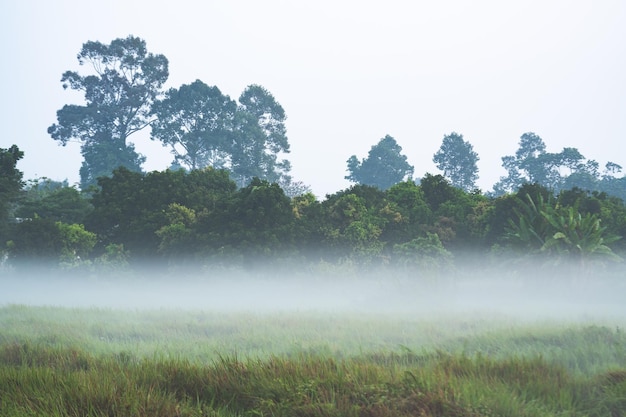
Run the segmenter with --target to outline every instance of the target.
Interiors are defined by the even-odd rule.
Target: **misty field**
[[[235,309],[231,311],[177,307],[147,308],[73,307],[6,304],[0,310],[0,415],[8,416],[481,416],[626,416],[626,318],[613,310],[594,317],[586,311],[555,317],[549,314],[528,316],[475,308],[464,311],[375,311],[341,309],[336,305],[315,311],[311,308]]]

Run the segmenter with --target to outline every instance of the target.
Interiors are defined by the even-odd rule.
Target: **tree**
[[[47,265],[52,265],[58,263],[63,251],[63,246],[62,233],[56,222],[50,219],[35,218],[23,221],[14,225],[8,245],[8,252],[10,261],[15,265],[21,264],[25,266],[30,264],[34,265],[40,263]]]
[[[192,169],[200,169],[209,166],[220,169],[225,167],[229,159],[235,113],[237,109],[236,103],[214,86],[211,87],[199,80],[191,84],[182,86],[178,89],[171,88],[162,100],[156,101],[153,107],[153,113],[156,119],[152,125],[152,139],[160,140],[164,145],[168,145],[175,157],[174,163]]]
[[[607,234],[607,228],[601,225],[601,221],[597,214],[586,213],[584,216],[572,207],[554,209],[550,208],[541,214],[556,232],[547,238],[541,250],[548,251],[555,249],[557,254],[564,255],[576,261],[584,271],[591,260],[601,259],[621,261],[620,257],[614,254],[612,250],[607,245],[620,239],[621,237]]]
[[[424,225],[429,223],[432,218],[432,212],[428,206],[421,188],[411,180],[409,180],[394,185],[386,191],[386,200],[388,205],[383,210],[383,212],[390,212],[394,214],[383,231],[382,237],[386,242],[397,243],[405,243],[423,234]]]
[[[388,134],[375,145],[371,147],[367,158],[359,162],[355,154],[347,160],[349,174],[344,178],[355,183],[366,185],[374,186],[384,190],[389,188],[393,185],[405,180],[410,179],[414,171],[414,167],[407,162],[407,157],[401,154],[402,149],[393,137]]]
[[[174,223],[170,215],[172,204],[177,204],[204,216],[211,225],[223,226],[224,220],[222,213],[231,195],[237,186],[229,179],[227,171],[210,168],[188,172],[167,170],[150,172],[146,174],[134,172],[122,167],[114,171],[112,177],[103,177],[99,179],[99,188],[93,195],[92,202],[94,209],[84,222],[87,229],[98,234],[101,247],[111,244],[123,244],[124,250],[129,252],[134,259],[156,254],[162,239],[156,233],[164,227]]]
[[[566,190],[576,188],[587,190],[596,190],[600,188],[600,181],[601,183],[598,161],[590,160],[585,163],[582,163],[583,156],[574,148],[565,148],[564,151],[567,149],[571,149],[580,155],[580,160],[575,165],[570,168],[571,173],[562,179],[560,190]]]
[[[22,180],[23,176],[22,172],[16,168],[17,162],[24,157],[24,153],[15,145],[7,149],[0,148],[0,233],[8,218],[11,204],[17,197],[24,184]]]
[[[373,202],[360,195],[349,191],[344,193],[339,193],[326,200],[323,204],[326,220],[323,230],[325,241],[331,251],[327,254],[341,261],[350,260],[359,263],[369,264],[381,254],[384,245],[379,239],[385,221],[378,216],[374,207],[368,207],[368,203]]]
[[[489,208],[484,206],[485,198],[478,192],[468,193],[459,188],[455,187],[442,175],[432,175],[428,173],[421,179],[420,186],[425,200],[433,214],[434,222],[426,226],[425,230],[436,233],[447,248],[471,245],[474,249],[477,244],[482,242],[485,233],[480,229],[487,220],[483,211]]]
[[[281,178],[289,177],[290,163],[286,160],[278,160],[280,153],[289,153],[289,146],[285,124],[286,116],[283,108],[269,91],[258,85],[249,85],[239,97],[239,106],[236,113],[234,134],[229,148],[231,176],[239,187],[245,187],[254,177],[271,182],[279,182]]]
[[[277,183],[283,190],[287,197],[292,198],[304,195],[312,192],[310,186],[301,181],[293,181],[290,176],[284,176],[278,180]]]
[[[452,185],[469,192],[476,188],[475,182],[478,178],[478,171],[477,162],[479,159],[478,155],[473,149],[472,145],[468,142],[463,140],[463,136],[454,132],[449,135],[444,136],[442,144],[439,150],[434,154],[433,159],[439,169],[444,172],[444,176],[449,179]]]
[[[87,257],[93,249],[97,241],[97,237],[96,234],[85,230],[84,226],[81,224],[69,224],[61,222],[55,222],[60,231],[62,244],[61,255],[60,260],[66,264],[66,266],[75,266],[80,264],[82,259]]]
[[[427,172],[420,182],[420,189],[422,190],[424,198],[430,208],[433,212],[437,211],[442,204],[448,201],[452,201],[458,196],[461,191],[453,187],[447,179],[441,175],[433,175]]]
[[[348,189],[328,196],[322,204],[323,220],[321,231],[328,251],[325,255],[330,259],[335,259],[339,261],[348,261],[363,265],[370,264],[375,261],[380,261],[384,243],[380,238],[387,222],[385,192],[377,187],[366,185],[354,185]]]
[[[501,195],[507,192],[515,191],[525,183],[536,183],[538,178],[544,179],[546,176],[543,167],[538,162],[539,157],[545,154],[546,146],[542,138],[532,132],[528,132],[523,134],[520,138],[518,149],[514,156],[508,156],[502,157],[502,165],[507,171],[509,175],[500,178],[499,182],[494,185],[494,191],[496,195]],[[546,186],[545,181],[540,184]]]
[[[535,255],[539,253],[549,237],[554,231],[543,215],[546,211],[554,205],[553,198],[545,199],[541,193],[535,198],[530,194],[523,194],[523,196],[518,193],[518,206],[513,209],[513,214],[508,220],[508,226],[505,230],[507,240],[509,245],[523,253]]]
[[[196,215],[195,211],[186,207],[176,203],[171,203],[165,211],[168,223],[155,232],[160,239],[158,249],[159,255],[170,257],[171,261],[179,261],[193,258],[198,249],[197,239],[193,228],[196,223]]]
[[[514,210],[515,215],[509,221],[507,236],[512,245],[522,249],[524,253],[534,255],[549,255],[558,262],[563,260],[567,263],[575,262],[574,266],[588,272],[591,261],[601,262],[605,260],[621,261],[607,245],[616,241],[621,238],[609,233],[606,227],[601,226],[601,220],[596,213],[581,214],[575,206],[564,207],[557,205],[553,199],[546,200],[540,195],[534,200],[530,194],[526,194],[520,210]]]
[[[576,187],[587,189],[597,189],[600,181],[599,164],[593,160],[587,160],[576,148],[568,147],[563,148],[561,152],[555,153],[546,152],[546,146],[542,139],[536,134],[529,132],[521,136],[518,149],[514,155],[502,157],[503,165],[509,175],[500,178],[499,182],[494,185],[494,194],[498,196],[509,192],[513,192],[524,184],[537,183],[555,192],[565,189]]]
[[[66,266],[78,266],[81,262],[81,258],[87,257],[95,245],[97,237],[94,233],[86,231],[82,224],[70,224],[43,218],[36,217],[31,219],[27,219],[14,225],[8,246],[9,258],[16,266],[25,267],[32,265],[56,266],[62,263]]]
[[[38,217],[50,219],[70,224],[79,224],[83,222],[85,218],[92,208],[86,197],[79,192],[76,188],[67,186],[67,182],[57,182],[46,179],[40,179],[29,183],[19,204],[15,212],[16,216],[20,218],[31,218]]]
[[[83,75],[73,71],[66,71],[61,78],[64,89],[70,88],[84,93],[85,105],[66,105],[57,112],[57,122],[48,128],[48,133],[63,145],[72,140],[80,141],[84,161],[80,172],[82,189],[94,184],[99,176],[110,176],[113,170],[120,166],[136,171],[140,171],[145,158],[137,153],[132,143],[127,142],[129,136],[143,129],[151,123],[151,107],[168,75],[168,62],[165,56],[148,53],[145,41],[132,35],[123,39],[119,38],[114,40],[108,45],[92,41],[85,42],[77,57],[80,65],[90,64],[95,74]]]
[[[232,197],[229,202],[228,209],[222,219],[222,224],[228,227],[222,229],[220,243],[229,247],[233,254],[243,255],[246,262],[251,263],[260,260],[267,262],[268,255],[283,255],[293,249],[293,240],[292,236],[293,222],[295,218],[290,199],[284,193],[278,184],[254,178],[247,186],[239,189]]]
[[[417,237],[405,243],[393,245],[392,251],[394,262],[402,266],[411,270],[416,269],[421,272],[436,273],[442,273],[452,266],[452,255],[449,251],[445,249],[437,234],[433,233],[426,233],[426,236]]]

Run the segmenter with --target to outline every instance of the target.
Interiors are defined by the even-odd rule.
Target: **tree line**
[[[574,188],[607,193],[626,200],[626,176],[619,177],[623,167],[613,162],[608,161],[602,171],[597,161],[586,159],[577,148],[567,147],[556,153],[547,152],[545,143],[541,137],[531,131],[521,135],[515,155],[502,156],[502,166],[507,170],[507,175],[500,178],[488,195],[496,197],[515,192],[525,184],[539,183],[555,193]],[[349,174],[345,178],[355,183],[370,185],[385,189],[398,182],[413,178],[414,167],[407,162],[407,157],[401,153],[402,149],[392,136],[387,135],[371,148],[367,157],[359,161],[355,154],[347,160]],[[433,156],[433,162],[453,186],[469,192],[477,189],[478,165],[479,157],[470,142],[465,140],[462,134],[453,132],[444,136],[441,146]]]
[[[417,183],[411,179],[399,182],[386,189],[359,184],[319,199],[309,192],[290,198],[278,184],[257,178],[240,188],[226,169],[168,170],[143,173],[119,167],[112,174],[98,178],[98,187],[87,192],[47,179],[32,181],[24,186],[15,164],[22,155],[16,147],[1,152],[2,169],[4,178],[13,178],[13,186],[2,185],[3,198],[12,203],[3,205],[2,242],[7,264],[18,267],[36,260],[67,268],[120,267],[145,262],[171,267],[188,265],[215,266],[253,266],[259,263],[279,263],[283,260],[296,260],[302,265],[348,265],[367,268],[392,265],[411,271],[441,273],[476,255],[483,259],[531,259],[535,262],[570,264],[585,269],[622,261],[626,246],[620,238],[626,234],[626,207],[621,199],[601,192],[591,192],[576,188],[555,193],[540,184],[525,184],[515,192],[495,197],[453,186],[444,176],[427,174]]]
[[[66,71],[61,78],[62,86],[84,94],[84,105],[66,105],[57,112],[57,121],[47,129],[53,139],[64,145],[71,141],[80,141],[83,161],[80,171],[80,187],[84,190],[96,185],[99,177],[108,176],[119,166],[141,173],[145,156],[138,154],[129,138],[143,129],[150,128],[150,137],[168,147],[174,157],[170,168],[193,170],[206,168],[227,169],[238,187],[245,187],[254,177],[280,184],[290,197],[309,191],[309,187],[290,176],[291,164],[285,157],[290,148],[287,136],[285,110],[269,91],[259,85],[249,84],[236,101],[221,92],[217,86],[210,86],[199,80],[164,91],[163,86],[169,76],[167,58],[160,54],[149,53],[144,40],[133,36],[113,40],[110,44],[91,41],[86,42],[77,56],[80,65],[90,68],[86,76],[74,71]],[[525,183],[539,183],[556,192],[576,187],[588,190],[604,192],[626,199],[625,177],[618,177],[623,167],[610,161],[601,172],[599,162],[587,159],[575,148],[568,147],[557,153],[547,152],[545,142],[536,133],[528,132],[522,135],[516,153],[502,158],[502,165],[508,173],[494,185],[491,195],[498,196],[515,191]],[[347,161],[347,179],[356,184],[375,186],[384,190],[399,182],[411,179],[419,182],[401,147],[392,136],[387,135],[372,147],[367,157],[360,160],[353,154]],[[478,155],[460,133],[453,132],[444,136],[440,149],[433,155],[433,161],[452,185],[469,192],[475,189],[478,176]]]
[[[0,150],[0,244],[7,263],[19,264],[34,259],[65,265],[124,265],[157,258],[168,263],[242,264],[271,259],[293,258],[314,263],[336,263],[368,266],[390,264],[434,270],[445,269],[466,250],[482,254],[511,253],[516,257],[533,256],[585,265],[618,260],[624,249],[626,183],[619,165],[609,161],[601,172],[598,162],[584,158],[575,147],[549,154],[542,139],[531,131],[521,136],[516,154],[501,158],[507,173],[487,194],[476,188],[478,155],[463,135],[455,132],[446,135],[432,160],[443,174],[414,177],[415,170],[393,136],[385,135],[361,161],[354,154],[345,162],[351,187],[318,200],[305,185],[290,178],[290,162],[282,157],[289,152],[284,109],[267,89],[250,84],[236,101],[200,80],[165,91],[161,89],[168,76],[168,61],[164,56],[148,53],[144,40],[131,36],[105,44],[87,41],[78,55],[79,64],[92,67],[89,76],[68,70],[62,77],[63,87],[84,92],[85,105],[66,105],[57,112],[57,122],[47,130],[62,145],[71,140],[80,141],[83,158],[80,189],[44,178],[24,182],[16,163],[24,156],[17,146]],[[145,157],[137,153],[128,137],[149,126],[152,138],[169,147],[174,157],[170,169],[145,173],[140,169]]]

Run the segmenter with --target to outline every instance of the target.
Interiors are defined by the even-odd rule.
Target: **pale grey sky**
[[[26,154],[18,166],[28,179],[43,176],[77,183],[81,158],[77,144],[60,147],[47,135],[46,128],[56,121],[56,111],[69,102],[80,103],[81,96],[61,89],[60,77],[65,70],[81,70],[75,57],[84,42],[91,40],[105,42],[132,34],[146,40],[149,52],[165,54],[170,63],[169,89],[199,79],[236,99],[247,85],[255,83],[265,86],[285,108],[294,178],[308,184],[319,197],[346,188],[346,160],[355,153],[360,160],[386,133],[398,140],[419,178],[426,172],[439,173],[431,160],[445,135],[455,131],[464,135],[480,156],[479,185],[487,192],[503,173],[500,157],[514,153],[520,136],[531,130],[543,138],[550,152],[558,152],[565,146],[577,147],[583,155],[603,165],[610,160],[626,167],[626,2],[621,0],[571,1],[360,1],[318,0],[313,2],[234,0],[193,1],[127,0],[4,0],[0,5],[0,45],[4,62],[0,70],[2,87],[0,148],[16,143]],[[131,139],[147,158],[145,170],[165,169],[173,159],[167,149],[150,140],[148,131]]]

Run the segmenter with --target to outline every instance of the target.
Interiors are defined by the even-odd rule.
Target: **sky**
[[[56,111],[66,104],[82,104],[79,93],[62,90],[61,74],[69,69],[86,75],[88,68],[78,66],[76,55],[87,40],[106,43],[132,34],[145,40],[150,52],[168,57],[170,74],[166,88],[179,87],[199,79],[235,99],[251,84],[259,84],[269,90],[286,111],[292,176],[310,187],[319,198],[348,187],[346,161],[352,154],[364,159],[371,147],[387,134],[395,138],[415,170],[416,177],[439,172],[432,160],[445,135],[457,132],[470,142],[480,157],[478,186],[487,192],[504,173],[500,157],[515,154],[521,134],[532,131],[542,137],[549,152],[558,152],[564,147],[576,147],[586,158],[598,161],[602,167],[608,160],[626,167],[626,2],[621,0],[429,1],[362,1],[213,0],[205,1],[117,0],[3,0],[0,5],[0,47],[4,63],[0,67],[0,126],[0,149],[16,144],[26,153],[18,165],[26,180],[42,177],[78,183],[82,159],[78,142],[62,147],[47,134],[47,127],[56,122]],[[167,169],[173,158],[168,149],[151,140],[147,130],[129,138],[146,157],[145,171]]]

